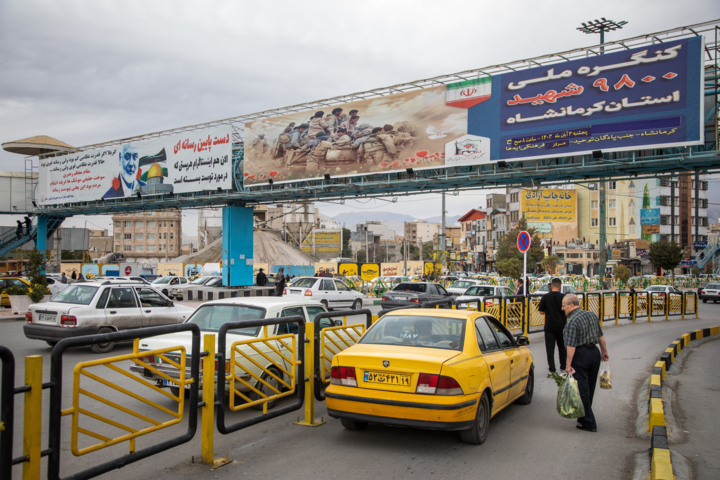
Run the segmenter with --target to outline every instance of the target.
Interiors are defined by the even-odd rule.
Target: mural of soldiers
[[[328,127],[328,121],[323,118],[324,112],[322,111],[317,111],[311,119],[309,123],[308,134],[315,133],[325,132]]]
[[[283,141],[284,138],[288,138],[293,129],[295,125],[295,122],[291,122],[281,133],[278,137],[273,148],[272,153],[273,158],[279,158],[284,156],[284,152],[283,145],[288,142]]]
[[[317,146],[309,153],[305,171],[309,173],[314,173],[319,171],[321,166],[324,167],[326,153],[333,145],[328,141],[328,137],[324,133],[317,136]]]
[[[372,126],[368,123],[363,123],[356,126],[356,130],[352,136],[354,140],[362,136],[364,136],[364,130],[368,129],[372,130]]]
[[[414,139],[406,129],[406,127],[402,126],[398,128],[398,134],[395,136],[394,141],[395,145],[397,146],[399,150],[405,148],[411,148],[414,144]]]
[[[346,130],[348,134],[352,136],[352,135],[357,129],[357,122],[359,121],[360,117],[355,115],[355,116],[351,117],[348,121],[343,122],[340,126],[340,128],[342,128]]]
[[[368,166],[377,165],[389,161],[397,156],[397,152],[393,140],[391,136],[383,134],[383,129],[377,126],[368,137],[366,141],[362,143],[358,149],[358,154],[364,158]]]
[[[348,114],[340,114],[339,119],[340,123],[342,123],[349,120],[351,117],[359,115],[358,114],[358,110],[354,109],[348,112]]]
[[[264,155],[268,150],[269,145],[265,138],[265,134],[259,134],[258,137],[253,140],[250,147],[250,153],[254,160],[256,160]]]
[[[293,162],[295,158],[296,150],[301,147],[300,141],[303,134],[308,127],[308,124],[301,124],[289,133],[289,141],[283,145],[285,152],[284,158],[286,166],[290,166]]]
[[[331,114],[326,117],[327,124],[328,122],[327,130],[331,135],[335,135],[340,124],[339,118],[342,113],[343,109],[338,107],[338,108],[333,109]]]
[[[352,141],[348,133],[345,129],[341,127],[337,132],[337,137],[334,142],[333,149],[352,149]]]

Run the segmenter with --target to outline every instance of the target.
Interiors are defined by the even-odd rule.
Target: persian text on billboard
[[[232,188],[231,165],[231,126],[224,125],[218,127],[99,149],[41,159],[39,163],[39,177],[36,197],[42,205],[60,204],[129,197],[137,194],[146,195],[156,195]]]
[[[302,246],[302,251],[306,253],[311,253],[313,250],[312,246],[313,238],[314,236],[315,248],[315,252],[339,252],[341,249],[341,232],[337,231],[338,232],[316,232],[307,236]]]
[[[660,208],[641,208],[641,225],[660,225],[661,210]]]
[[[571,222],[575,220],[576,198],[576,193],[574,190],[552,189],[540,189],[542,190],[523,191],[520,193],[521,199],[521,210],[527,222]]]

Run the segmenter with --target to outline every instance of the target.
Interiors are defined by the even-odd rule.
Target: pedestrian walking
[[[284,272],[284,268],[280,268],[276,276],[275,291],[275,296],[281,297],[286,286],[286,282]]]
[[[560,279],[555,278],[551,281],[549,292],[542,297],[538,306],[538,310],[545,315],[545,322],[544,331],[547,359],[550,372],[556,372],[555,357],[555,350],[556,344],[558,349],[560,364],[560,370],[565,372],[566,368],[567,351],[563,339],[563,331],[566,325],[567,319],[562,307],[562,301],[564,296],[561,292],[562,283]]]
[[[62,272],[61,278],[60,281],[61,283],[66,284],[68,283],[68,279],[65,272]]]
[[[601,328],[598,316],[591,312],[582,310],[579,305],[579,301],[575,295],[569,294],[563,298],[562,307],[567,317],[567,323],[564,330],[564,340],[567,350],[567,372],[573,375],[578,384],[578,388],[585,412],[585,416],[578,419],[576,427],[582,430],[593,432],[597,432],[597,424],[592,408],[592,404],[601,361],[608,361],[609,357],[605,338]]]
[[[519,285],[515,293],[515,295],[525,295],[525,291],[524,280],[521,278],[517,281],[518,285]]]
[[[23,233],[23,227],[22,222],[18,220],[17,223],[16,231],[16,235],[17,239],[20,239],[22,237]]]
[[[263,268],[260,268],[257,275],[256,280],[256,285],[259,286],[266,286],[267,284],[267,277],[265,273]]]
[[[74,280],[78,279],[77,278],[77,275],[75,271],[73,271],[71,275],[71,279]]]
[[[32,220],[30,217],[26,216],[24,218],[26,230],[26,235],[30,235]]]

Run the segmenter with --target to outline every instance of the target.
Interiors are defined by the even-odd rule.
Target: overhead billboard
[[[342,232],[338,230],[325,231],[321,230],[315,230],[309,234],[303,242],[301,248],[304,253],[336,253],[338,256],[342,249]]]
[[[98,149],[40,159],[38,183],[35,197],[40,205],[51,205],[128,197],[138,195],[153,195],[223,189],[232,189],[232,153],[231,126],[224,125],[218,127]]]
[[[340,177],[431,168],[588,154],[598,150],[609,152],[703,143],[703,101],[702,71],[703,38],[699,36],[562,63],[407,92],[247,122],[245,128],[244,182],[246,186],[310,179],[325,176]]]
[[[526,190],[520,192],[521,202],[521,211],[527,222],[535,223],[536,222],[571,222],[575,221],[576,212],[577,192],[574,190],[556,189],[541,189],[537,190]]]
[[[661,208],[641,208],[641,225],[659,225],[661,218]]]

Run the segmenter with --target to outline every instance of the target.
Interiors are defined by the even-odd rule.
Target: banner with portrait
[[[158,195],[220,189],[225,190],[232,189],[232,130],[228,124],[217,127],[97,149],[40,159],[39,164],[38,184],[35,197],[39,205],[49,205],[113,199],[135,196]]]

